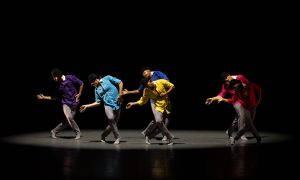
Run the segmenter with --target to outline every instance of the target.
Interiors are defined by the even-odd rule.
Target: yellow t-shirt
[[[153,82],[157,85],[156,86],[155,89],[152,90],[148,88],[144,88],[143,95],[137,103],[140,105],[143,105],[147,103],[149,99],[152,99],[155,103],[155,109],[160,112],[164,113],[165,112],[168,114],[172,113],[171,112],[171,103],[169,98],[168,95],[163,97],[160,97],[159,94],[162,93],[166,93],[169,88],[176,87],[172,83],[164,79],[160,79]]]

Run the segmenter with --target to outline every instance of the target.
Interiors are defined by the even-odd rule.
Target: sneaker
[[[101,140],[99,140],[103,143],[106,143],[105,139],[106,138],[101,136]]]
[[[144,131],[143,131],[140,133],[144,136],[146,136]]]
[[[229,140],[231,145],[234,145],[235,143],[235,139],[232,137],[230,137]]]
[[[54,139],[58,138],[56,136],[56,134],[52,129],[51,133],[51,137]]]
[[[149,141],[148,135],[147,137],[146,135],[145,143],[147,144],[151,144]]]
[[[80,139],[81,135],[79,134],[78,133],[74,139],[76,140]]]
[[[249,139],[247,137],[243,135],[243,136],[240,137],[241,140],[246,141]]]
[[[166,145],[173,145],[173,141],[172,138],[168,140],[168,144]]]
[[[106,143],[105,137],[102,135],[101,134],[101,139],[99,140],[103,143]]]
[[[162,141],[167,141],[168,140],[166,136],[163,136]]]
[[[120,138],[117,138],[113,144],[120,144]]]

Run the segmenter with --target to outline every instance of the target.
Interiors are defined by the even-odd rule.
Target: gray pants
[[[154,115],[155,121],[151,121],[150,125],[149,125],[147,130],[145,132],[145,136],[148,136],[149,139],[153,138],[156,135],[155,128],[158,128],[160,132],[169,139],[172,139],[172,135],[171,134],[163,122],[164,122],[165,118],[166,119],[168,115],[165,113],[160,112],[156,110],[154,110]]]
[[[63,111],[66,118],[66,121],[63,122],[58,125],[52,130],[55,134],[60,132],[68,126],[70,126],[72,128],[76,135],[80,135],[80,130],[77,124],[74,119],[74,118],[76,114],[76,108],[72,108],[69,106],[65,104],[63,104]]]
[[[106,115],[108,119],[109,123],[103,132],[101,136],[102,139],[104,139],[112,132],[113,132],[115,139],[120,138],[120,136],[117,125],[118,121],[120,117],[121,108],[118,110],[114,110],[109,106],[104,106]]]
[[[150,121],[150,122],[143,132],[144,132],[145,135],[145,132],[149,131],[149,128],[153,126],[154,123],[155,125],[155,120],[154,120]],[[155,128],[152,133],[153,133],[153,137],[154,137],[158,134],[162,132],[160,130],[159,128]],[[164,120],[163,124],[164,123],[167,128],[170,122],[169,117],[165,117]],[[155,104],[151,102],[150,105],[151,103],[151,107],[153,114],[154,114],[156,110],[155,109]],[[163,135],[164,137],[164,134]]]
[[[247,131],[249,131],[253,134],[256,139],[260,139],[260,136],[257,130],[253,124],[253,115],[251,115],[251,112],[243,107],[238,103],[237,102],[234,106],[238,114],[239,129],[234,139],[237,140]]]
[[[233,106],[236,112],[236,115],[233,121],[228,129],[228,136],[232,137],[232,134],[237,127],[239,131],[240,130],[245,126],[244,122],[240,122],[239,119],[240,121],[240,117],[241,111],[240,113],[241,108],[241,104],[239,103],[235,103]],[[256,115],[256,108],[254,108],[250,113],[252,123],[254,124],[254,120]]]

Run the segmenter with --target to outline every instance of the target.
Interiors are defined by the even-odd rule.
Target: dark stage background
[[[198,19],[192,12],[185,15],[166,19],[169,16],[157,17],[146,17],[142,21],[134,15],[123,16],[111,21],[103,21],[100,27],[88,18],[63,16],[55,17],[39,12],[41,16],[34,14],[19,16],[7,30],[9,35],[5,60],[2,66],[2,78],[3,117],[1,128],[1,134],[6,134],[37,131],[49,131],[64,118],[61,105],[57,102],[38,101],[35,94],[43,93],[50,96],[54,91],[55,83],[51,78],[50,70],[56,66],[68,73],[73,73],[85,82],[85,87],[81,100],[81,104],[89,103],[94,101],[93,89],[87,81],[88,74],[94,72],[103,76],[109,74],[120,78],[124,83],[124,87],[131,90],[137,88],[141,79],[140,68],[149,66],[154,70],[161,70],[167,74],[176,87],[171,96],[173,105],[172,121],[169,129],[225,130],[233,118],[234,112],[231,105],[223,103],[217,105],[205,106],[204,102],[206,98],[217,95],[222,87],[219,75],[222,71],[229,71],[233,74],[239,73],[243,74],[250,80],[260,85],[264,91],[261,104],[257,111],[257,116],[255,123],[259,131],[277,131],[289,133],[295,133],[295,110],[296,97],[297,67],[289,61],[297,61],[291,53],[296,49],[287,41],[293,37],[287,29],[292,29],[287,21],[279,18],[266,16],[258,17],[245,17],[241,20],[237,15],[219,16]],[[121,129],[143,129],[152,118],[149,104],[142,107],[135,107],[129,110],[125,110],[125,104],[130,101],[138,100],[139,95],[125,96],[119,127]],[[81,129],[103,129],[107,123],[102,106],[98,108],[89,109],[83,114],[78,113],[76,119]]]

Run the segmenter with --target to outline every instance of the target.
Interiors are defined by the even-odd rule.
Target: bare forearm
[[[130,94],[137,94],[141,92],[138,90],[134,90],[130,91],[126,90],[128,91],[123,92],[123,95]]]
[[[220,98],[220,103],[221,101],[229,103],[233,100],[229,99],[222,98],[221,100]]]
[[[122,96],[123,94],[123,84],[122,80],[119,84],[119,95]]]
[[[213,97],[212,99],[214,100],[223,99],[223,97],[218,95],[218,96]]]
[[[223,99],[223,97],[218,95],[219,96],[215,96],[207,99],[210,99],[212,101],[216,101],[216,100],[220,101],[219,100]]]
[[[84,105],[86,108],[90,108],[100,106],[101,103],[95,102],[92,103]]]
[[[167,94],[168,94],[173,91],[174,87],[170,87],[166,93]]]
[[[57,99],[50,96],[45,96],[41,99],[48,100],[54,100]]]
[[[56,97],[46,96],[42,94],[38,94],[37,97],[37,99],[44,100],[56,100]]]
[[[137,105],[139,104],[136,102],[130,102],[126,105],[126,109],[130,109],[132,106]]]
[[[137,102],[133,102],[130,104],[134,106],[135,105],[139,105],[139,103]]]
[[[78,94],[81,95],[83,90],[84,84],[82,84],[79,88],[79,90]]]
[[[213,97],[209,98],[206,99],[205,104],[208,105],[209,105],[215,101],[216,101],[220,102],[224,100],[224,98],[223,97],[218,95],[218,96]]]

